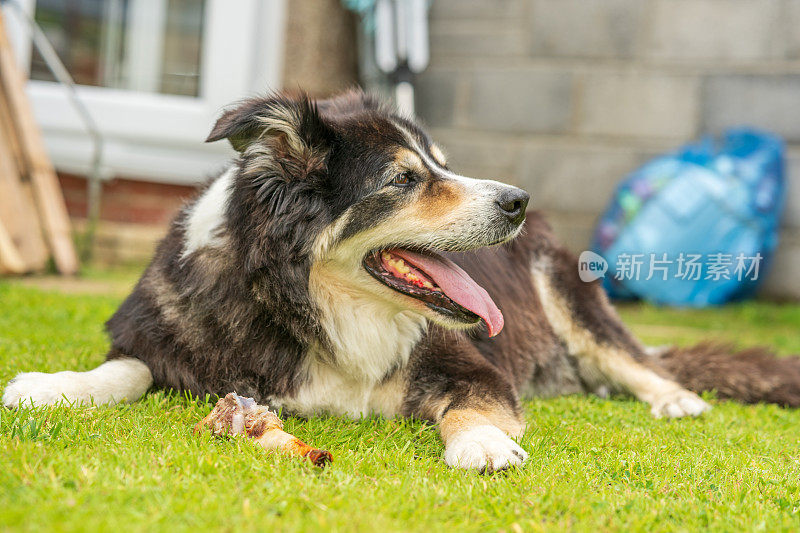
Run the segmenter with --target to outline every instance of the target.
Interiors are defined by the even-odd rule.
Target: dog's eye
[[[412,173],[408,172],[404,172],[396,175],[390,183],[391,185],[399,187],[407,187],[411,185],[416,181]]]

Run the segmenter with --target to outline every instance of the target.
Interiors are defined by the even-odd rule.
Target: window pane
[[[167,12],[167,28],[164,45],[163,66],[160,88],[160,92],[170,94],[198,95],[201,52],[201,31],[203,24],[204,0],[169,0]]]
[[[35,16],[76,82],[80,84],[170,94],[194,96],[199,95],[202,37],[205,0],[37,0]],[[53,77],[39,54],[34,50],[31,65],[31,79],[53,81]]]

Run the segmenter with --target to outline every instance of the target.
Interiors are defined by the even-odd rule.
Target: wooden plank
[[[14,54],[5,31],[3,15],[0,11],[0,78],[23,155],[24,161],[36,200],[40,219],[57,268],[63,274],[75,274],[78,270],[78,262],[72,237],[70,223],[63,196],[52,164],[46,152],[43,140],[24,90],[25,81],[15,62]]]
[[[4,223],[7,236],[14,245],[25,266],[24,272],[44,270],[49,255],[42,231],[29,182],[20,180],[25,174],[23,156],[11,122],[11,117],[2,87],[0,85],[0,222]]]
[[[4,95],[3,87],[0,83],[0,135],[4,135],[8,147],[13,155],[13,160],[14,164],[17,169],[17,174],[27,181],[27,172],[21,147],[15,131],[11,113],[8,107],[8,102]]]
[[[0,222],[0,273],[21,274],[26,272],[27,268],[25,263],[19,252],[12,241],[11,238],[1,220]]]
[[[25,271],[39,271],[44,269],[49,255],[43,236],[35,204],[29,185],[21,182],[19,170],[16,165],[6,128],[0,127],[0,220],[4,225],[8,237],[18,251],[25,266]],[[2,94],[0,92],[0,107],[3,107]]]

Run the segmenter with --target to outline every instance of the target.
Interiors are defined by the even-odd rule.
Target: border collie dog
[[[443,153],[420,126],[359,91],[320,101],[281,94],[246,100],[224,111],[207,141],[228,140],[239,154],[232,164],[177,216],[135,289],[106,324],[112,343],[106,362],[89,372],[21,373],[4,389],[5,406],[52,404],[58,401],[109,403],[137,400],[152,386],[222,396],[232,391],[301,417],[324,413],[357,417],[375,414],[413,416],[436,423],[444,443],[444,461],[453,467],[494,471],[523,463],[528,455],[515,441],[525,429],[519,398],[579,393],[625,393],[649,404],[655,417],[696,416],[710,408],[696,393],[714,389],[722,398],[800,406],[800,358],[777,359],[760,349],[737,353],[707,344],[687,349],[648,350],[624,327],[597,282],[584,284],[578,276],[577,260],[556,242],[548,226],[536,212],[526,212],[529,196],[523,190],[494,181],[464,177],[451,169]]]

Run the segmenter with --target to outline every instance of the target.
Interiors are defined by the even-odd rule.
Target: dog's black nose
[[[513,223],[517,225],[522,223],[525,217],[525,211],[530,197],[528,193],[521,189],[514,187],[508,187],[501,192],[496,202],[501,212]]]

